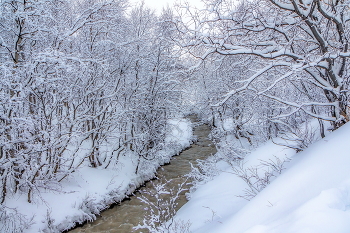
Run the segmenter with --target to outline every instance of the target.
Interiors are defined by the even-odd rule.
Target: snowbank
[[[53,232],[63,231],[74,227],[76,222],[82,223],[87,220],[91,221],[95,219],[95,215],[113,203],[123,200],[129,194],[130,194],[146,180],[154,177],[156,169],[162,164],[170,161],[171,157],[179,152],[189,146],[192,138],[192,130],[190,121],[186,119],[173,119],[169,121],[169,134],[166,139],[166,145],[164,150],[157,152],[159,158],[147,171],[143,171],[142,176],[134,174],[137,163],[132,155],[121,156],[116,166],[107,169],[86,167],[79,168],[78,171],[72,174],[65,180],[61,182],[61,186],[51,190],[41,190],[40,196],[35,199],[32,204],[27,202],[26,196],[22,195],[18,195],[6,200],[5,204],[7,212],[16,209],[17,213],[24,215],[29,219],[34,215],[31,227],[25,230],[26,233],[30,233],[47,232],[49,228]],[[0,227],[0,232],[2,232],[2,227]]]
[[[297,154],[293,150],[268,142],[253,152],[244,159],[244,168],[253,167],[271,159],[293,157],[291,162],[285,164],[285,170],[259,193],[249,201],[239,196],[244,194],[243,190],[247,188],[247,184],[241,179],[234,175],[230,166],[222,162],[218,165],[222,171],[215,179],[198,188],[188,203],[180,209],[175,218],[192,221],[191,232],[196,233],[208,233],[212,232],[229,233],[302,233],[341,233],[350,232],[350,139],[350,124],[347,124],[333,133],[313,144],[307,149]]]

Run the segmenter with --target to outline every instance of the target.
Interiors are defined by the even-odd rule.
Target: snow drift
[[[216,165],[222,170],[220,174],[211,181],[201,187],[192,195],[192,199],[178,212],[176,218],[192,221],[191,231],[195,233],[244,233],[301,233],[343,233],[350,232],[350,158],[349,154],[350,148],[350,124],[346,124],[333,133],[313,144],[307,149],[297,154],[291,149],[275,145],[271,141],[260,147],[245,158],[244,163],[245,167],[253,166],[276,157],[281,158],[292,157],[291,162],[286,163],[285,170],[250,201],[241,198],[243,190],[247,187],[245,182],[232,173],[232,167],[222,162]]]

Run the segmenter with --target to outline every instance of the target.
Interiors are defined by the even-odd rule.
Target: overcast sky
[[[178,0],[144,0],[146,5],[149,6],[149,7],[157,10],[157,12],[159,12],[163,9],[161,8],[165,7],[168,3],[170,7],[171,6],[177,1],[180,1]],[[199,0],[186,0],[189,2],[193,5],[197,5],[197,6],[201,5],[201,1]],[[136,3],[141,2],[141,0],[129,0],[131,4],[135,4]]]

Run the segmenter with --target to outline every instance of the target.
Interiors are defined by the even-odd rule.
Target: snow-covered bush
[[[313,119],[312,120],[308,120],[294,128],[287,131],[280,131],[278,134],[278,139],[274,141],[276,144],[294,149],[297,153],[306,149],[309,145],[322,138],[330,132],[324,130],[325,127],[330,126],[330,123],[325,123],[319,120]]]
[[[187,192],[186,194],[187,199],[190,199],[192,193],[202,184],[204,184],[211,180],[217,175],[218,175],[220,171],[219,170],[216,166],[216,164],[219,160],[215,155],[211,156],[204,160],[197,160],[196,166],[195,167],[192,163],[191,166],[191,170],[189,174],[187,174],[187,178],[188,177],[191,184],[190,190],[188,194]]]
[[[0,204],[0,232],[18,233],[25,232],[25,230],[29,228],[33,223],[33,216],[32,218],[28,218],[28,216],[26,216],[18,212],[17,209],[12,209]]]
[[[178,200],[180,196],[183,192],[189,190],[185,188],[187,181],[187,179],[176,186],[170,188],[166,186],[173,181],[172,179],[163,183],[159,183],[155,181],[150,181],[153,187],[152,191],[146,190],[141,192],[142,195],[138,198],[144,203],[147,204],[147,213],[143,221],[142,225],[139,225],[133,228],[136,229],[147,229],[151,233],[189,233],[190,222],[178,221],[173,218],[176,213],[178,204]]]
[[[276,156],[265,161],[266,160],[260,160],[260,164],[256,166],[245,167],[243,162],[238,162],[236,166],[232,166],[232,173],[239,177],[245,182],[248,187],[243,190],[243,194],[239,196],[247,200],[251,200],[253,198],[269,184],[275,178],[282,173],[285,168],[285,163],[289,161],[289,158],[281,159]]]

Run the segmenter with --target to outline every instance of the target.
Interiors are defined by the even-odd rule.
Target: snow
[[[270,141],[261,146],[244,158],[243,166],[247,168],[259,165],[262,160],[266,161],[274,158],[292,158],[291,162],[285,163],[285,170],[259,193],[249,201],[237,196],[243,195],[243,190],[247,188],[245,182],[234,174],[232,167],[222,161],[217,165],[222,172],[212,180],[198,188],[192,195],[191,200],[180,209],[174,219],[189,220],[192,224],[190,230],[194,233],[209,233],[213,232],[228,233],[283,233],[341,233],[350,232],[350,158],[349,154],[350,148],[350,124],[347,124],[315,143],[303,151],[296,154],[292,149],[274,144]]]
[[[185,148],[190,146],[190,142],[192,138],[192,128],[189,127],[190,121],[185,119],[178,120],[180,119],[171,119],[168,121],[168,125],[169,123],[171,129],[171,133],[169,133],[165,140],[168,143],[176,143],[180,144],[182,148]]]
[[[25,230],[26,233],[48,232],[48,225],[53,232],[62,231],[74,227],[76,222],[82,223],[87,220],[91,221],[94,220],[96,215],[113,203],[123,200],[129,194],[130,194],[146,180],[155,176],[154,172],[159,165],[168,162],[172,156],[189,146],[192,139],[192,127],[190,121],[186,119],[172,119],[167,123],[170,129],[166,141],[166,146],[164,150],[157,152],[160,159],[147,170],[142,172],[142,175],[136,175],[135,170],[136,166],[135,155],[127,154],[119,159],[117,164],[106,169],[101,168],[81,167],[67,178],[60,183],[61,187],[56,187],[55,190],[41,190],[31,204],[26,201],[26,195],[17,195],[11,198],[6,199],[4,205],[9,208],[13,208],[29,219],[33,216],[33,223],[30,228]]]

